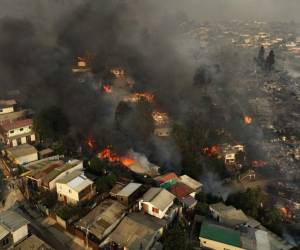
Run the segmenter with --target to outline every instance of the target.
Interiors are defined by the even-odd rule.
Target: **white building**
[[[27,144],[23,144],[12,148],[5,149],[7,157],[15,164],[20,165],[38,160],[38,153],[35,147],[31,145]]]
[[[58,197],[58,200],[70,204],[76,204],[82,201],[91,199],[96,193],[95,186],[93,185],[93,181],[92,181],[86,177],[82,171],[74,171],[56,182],[56,189]]]
[[[9,123],[2,124],[0,128],[1,132],[0,137],[0,141],[6,145],[12,147],[14,147],[22,144],[34,142],[36,139],[35,134],[32,128],[32,120],[30,119],[24,119],[22,120],[17,120],[13,122]]]
[[[162,188],[153,188],[155,187],[151,188],[147,191],[139,202],[139,209],[144,211],[144,212],[161,219],[165,216],[168,210],[173,204],[175,197],[173,194],[166,190]]]
[[[14,245],[26,238],[28,235],[28,227],[29,221],[28,221],[23,217],[17,213],[13,211],[9,210],[7,210],[0,213],[0,230],[1,234],[0,237],[2,241],[2,245],[4,243],[9,243]],[[7,237],[6,240],[3,242],[2,238],[4,236]],[[9,242],[9,238],[13,241]],[[2,249],[1,247],[0,245],[0,249]],[[8,237],[7,236],[11,235]]]

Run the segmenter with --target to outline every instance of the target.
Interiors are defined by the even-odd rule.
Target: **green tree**
[[[100,159],[96,156],[94,156],[89,162],[86,170],[91,173],[95,175],[100,176],[104,175],[106,166],[107,165],[106,162]]]
[[[185,249],[186,239],[186,235],[184,226],[180,223],[177,223],[174,227],[169,230],[164,241],[164,245],[163,243],[164,248],[162,249],[166,250],[183,249]]]
[[[117,176],[115,174],[111,173],[110,174],[103,176],[99,177],[96,181],[96,186],[97,192],[102,193],[104,193],[110,191],[111,189],[115,184],[117,180]]]
[[[275,62],[275,55],[273,50],[272,49],[269,53],[269,54],[266,59],[266,69],[269,71],[273,69]]]
[[[69,123],[68,119],[64,113],[59,107],[55,106],[54,106],[49,107],[42,110],[34,116],[33,123],[34,128],[35,130],[39,135],[41,139],[55,141],[61,138],[68,133],[70,124]]]

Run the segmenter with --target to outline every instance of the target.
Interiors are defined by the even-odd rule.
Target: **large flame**
[[[250,116],[244,116],[244,123],[248,125],[252,123],[253,122],[253,118]]]
[[[98,152],[98,157],[101,159],[105,159],[112,163],[121,163],[125,166],[128,167],[134,164],[135,162],[135,160],[131,157],[127,155],[128,156],[119,156],[114,152],[112,151],[111,147],[105,147],[99,154]]]

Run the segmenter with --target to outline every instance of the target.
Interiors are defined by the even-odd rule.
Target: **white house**
[[[0,130],[1,128],[0,140],[5,144],[8,146],[13,147],[23,144],[28,143],[34,142],[36,139],[35,134],[32,128],[32,120],[30,119],[24,119],[22,120],[17,120],[9,123],[5,123],[1,125]]]
[[[162,188],[153,188],[155,187],[151,188],[147,191],[139,202],[139,209],[144,211],[144,212],[161,219],[165,216],[169,208],[172,206],[175,199],[174,195],[168,191]]]
[[[17,213],[11,210],[7,210],[0,213],[0,225],[2,229],[1,231],[7,233],[11,235],[12,241],[11,243],[14,245],[26,238],[28,235],[28,227],[29,221],[28,221],[23,217]]]
[[[93,181],[87,178],[82,171],[74,171],[56,182],[56,189],[58,197],[58,200],[70,204],[76,204],[82,201],[91,199],[96,193],[96,190],[94,184],[93,186]]]

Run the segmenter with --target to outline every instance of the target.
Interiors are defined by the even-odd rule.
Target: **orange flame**
[[[252,123],[253,119],[251,116],[245,116],[244,119],[244,123],[248,125]]]
[[[112,149],[108,147],[104,149],[99,153],[98,152],[98,157],[101,159],[105,159],[112,163],[122,163],[124,166],[129,167],[129,166],[134,164],[135,162],[135,161],[132,157],[128,156],[119,156],[111,150]]]
[[[111,86],[107,85],[103,85],[102,89],[103,91],[104,92],[108,94],[111,94],[112,93],[112,89]]]
[[[202,149],[203,154],[204,154],[210,157],[212,156],[216,156],[219,155],[219,147],[216,145],[214,145],[210,147],[206,147]]]
[[[94,149],[95,145],[95,141],[92,137],[88,137],[86,141],[87,146],[91,149]]]

